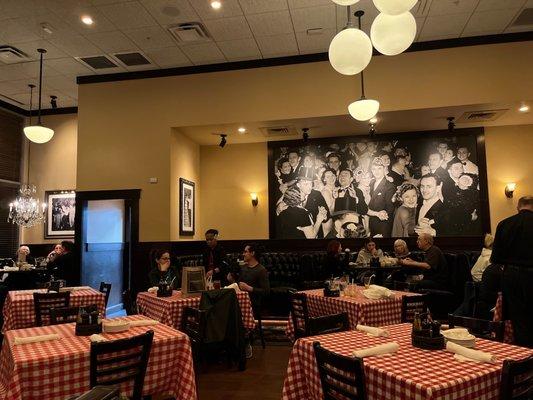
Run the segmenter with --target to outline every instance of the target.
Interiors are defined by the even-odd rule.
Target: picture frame
[[[183,178],[179,178],[179,234],[185,236],[194,236],[195,232],[195,183]]]
[[[67,238],[73,238],[75,230],[74,226],[75,208],[75,192],[72,190],[58,190],[54,191],[46,191],[45,193],[46,215],[44,223],[44,239]]]

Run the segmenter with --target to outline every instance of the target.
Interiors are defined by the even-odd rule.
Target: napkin
[[[387,337],[389,336],[389,332],[387,330],[380,328],[357,324],[356,329],[357,330],[365,332],[370,336],[381,337]]]
[[[365,357],[382,355],[396,352],[399,348],[398,343],[394,342],[387,343],[359,350],[354,351],[353,354],[356,357],[362,358]]]
[[[363,295],[368,298],[371,299],[376,300],[389,297],[392,295],[392,291],[391,291],[387,288],[377,285],[370,285],[368,289],[364,290],[363,291]]]
[[[60,339],[60,336],[57,334],[50,334],[46,335],[40,335],[25,337],[15,337],[14,340],[14,345],[33,343],[56,340]]]
[[[224,289],[233,289],[237,292],[240,292],[241,291],[237,283],[233,283],[229,285],[224,287]]]
[[[455,354],[454,358],[460,361],[473,361],[478,362],[497,363],[497,358],[489,353],[477,350],[470,349],[452,342],[448,341],[446,344],[446,350]]]
[[[156,320],[148,319],[144,319],[142,320],[138,320],[128,321],[130,326],[131,327],[148,326],[157,325],[159,322]]]
[[[158,287],[156,286],[152,287],[150,287],[147,291],[150,293],[157,293],[158,289]]]
[[[90,337],[90,341],[93,342],[102,342],[107,341],[107,339],[101,335],[99,334],[92,334]]]
[[[74,287],[63,287],[58,290],[61,292],[69,291],[72,292],[80,290],[88,290],[92,288],[88,286],[76,286]]]

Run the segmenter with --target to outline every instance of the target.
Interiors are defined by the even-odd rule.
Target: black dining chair
[[[70,303],[70,292],[62,292],[60,293],[34,293],[33,296],[34,300],[35,320],[35,326],[43,326],[43,322],[49,322],[50,318],[50,309],[52,308],[69,307]]]
[[[313,345],[321,382],[324,400],[338,400],[342,399],[361,400],[367,400],[367,395],[365,385],[365,379],[363,359],[355,357],[348,357],[334,353],[322,347],[319,342],[314,342]]]
[[[98,385],[117,385],[124,382],[133,381],[133,391],[132,400],[142,400],[142,395],[144,383],[149,357],[154,335],[154,331],[150,330],[145,333],[131,338],[100,342],[92,342],[90,350],[90,387],[92,388]]]
[[[54,307],[50,309],[50,325],[54,325],[67,323],[76,322],[77,317],[79,312],[79,306],[74,306],[72,307]]]
[[[180,331],[186,334],[190,339],[194,362],[195,370],[198,371],[199,365],[201,363],[203,364],[205,360],[203,350],[203,345],[205,337],[206,319],[206,311],[187,306],[183,308],[181,322]]]
[[[291,312],[291,316],[294,328],[294,335],[295,339],[300,339],[298,338],[309,336],[308,325],[309,315],[306,295],[303,293],[294,293],[290,295]]]
[[[138,314],[138,309],[137,304],[135,300],[135,296],[130,289],[127,289],[123,291],[122,296],[123,305],[127,315],[133,315]]]
[[[107,283],[102,281],[100,284],[100,286],[99,291],[105,295],[105,308],[107,308],[108,303],[112,285],[111,283]]]
[[[454,328],[456,326],[467,328],[469,332],[477,337],[503,342],[504,336],[504,321],[494,321],[475,318],[458,316],[449,313],[448,318],[448,323],[450,328]]]
[[[412,296],[402,296],[401,321],[403,323],[414,321],[415,312],[420,314],[426,312],[428,308],[428,295],[414,295]]]
[[[533,399],[533,356],[531,356],[521,361],[505,360],[504,359],[502,373],[502,381],[500,387],[500,400],[529,400]]]
[[[317,317],[310,317],[307,323],[309,336],[312,336],[340,332],[349,330],[349,318],[347,312],[343,312],[341,313],[328,315]]]

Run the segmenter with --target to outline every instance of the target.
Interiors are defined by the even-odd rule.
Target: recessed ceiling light
[[[93,19],[89,16],[82,16],[81,19],[82,22],[87,25],[92,25],[94,23]]]
[[[372,118],[368,121],[372,124],[376,124],[378,121],[377,117],[374,117]]]
[[[211,7],[216,10],[220,9],[222,5],[221,1],[216,0],[212,0],[211,3]]]
[[[246,128],[242,127],[239,127],[238,130],[239,133],[244,133],[246,132]]]
[[[524,113],[529,111],[530,109],[530,107],[526,104],[522,104],[519,109],[519,111]]]

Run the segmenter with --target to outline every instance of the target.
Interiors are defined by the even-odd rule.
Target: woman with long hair
[[[154,267],[152,269],[149,273],[149,281],[151,287],[157,286],[161,283],[171,284],[174,289],[178,289],[180,284],[179,279],[177,268],[171,264],[170,252],[161,248],[160,250],[156,250],[153,256]]]

